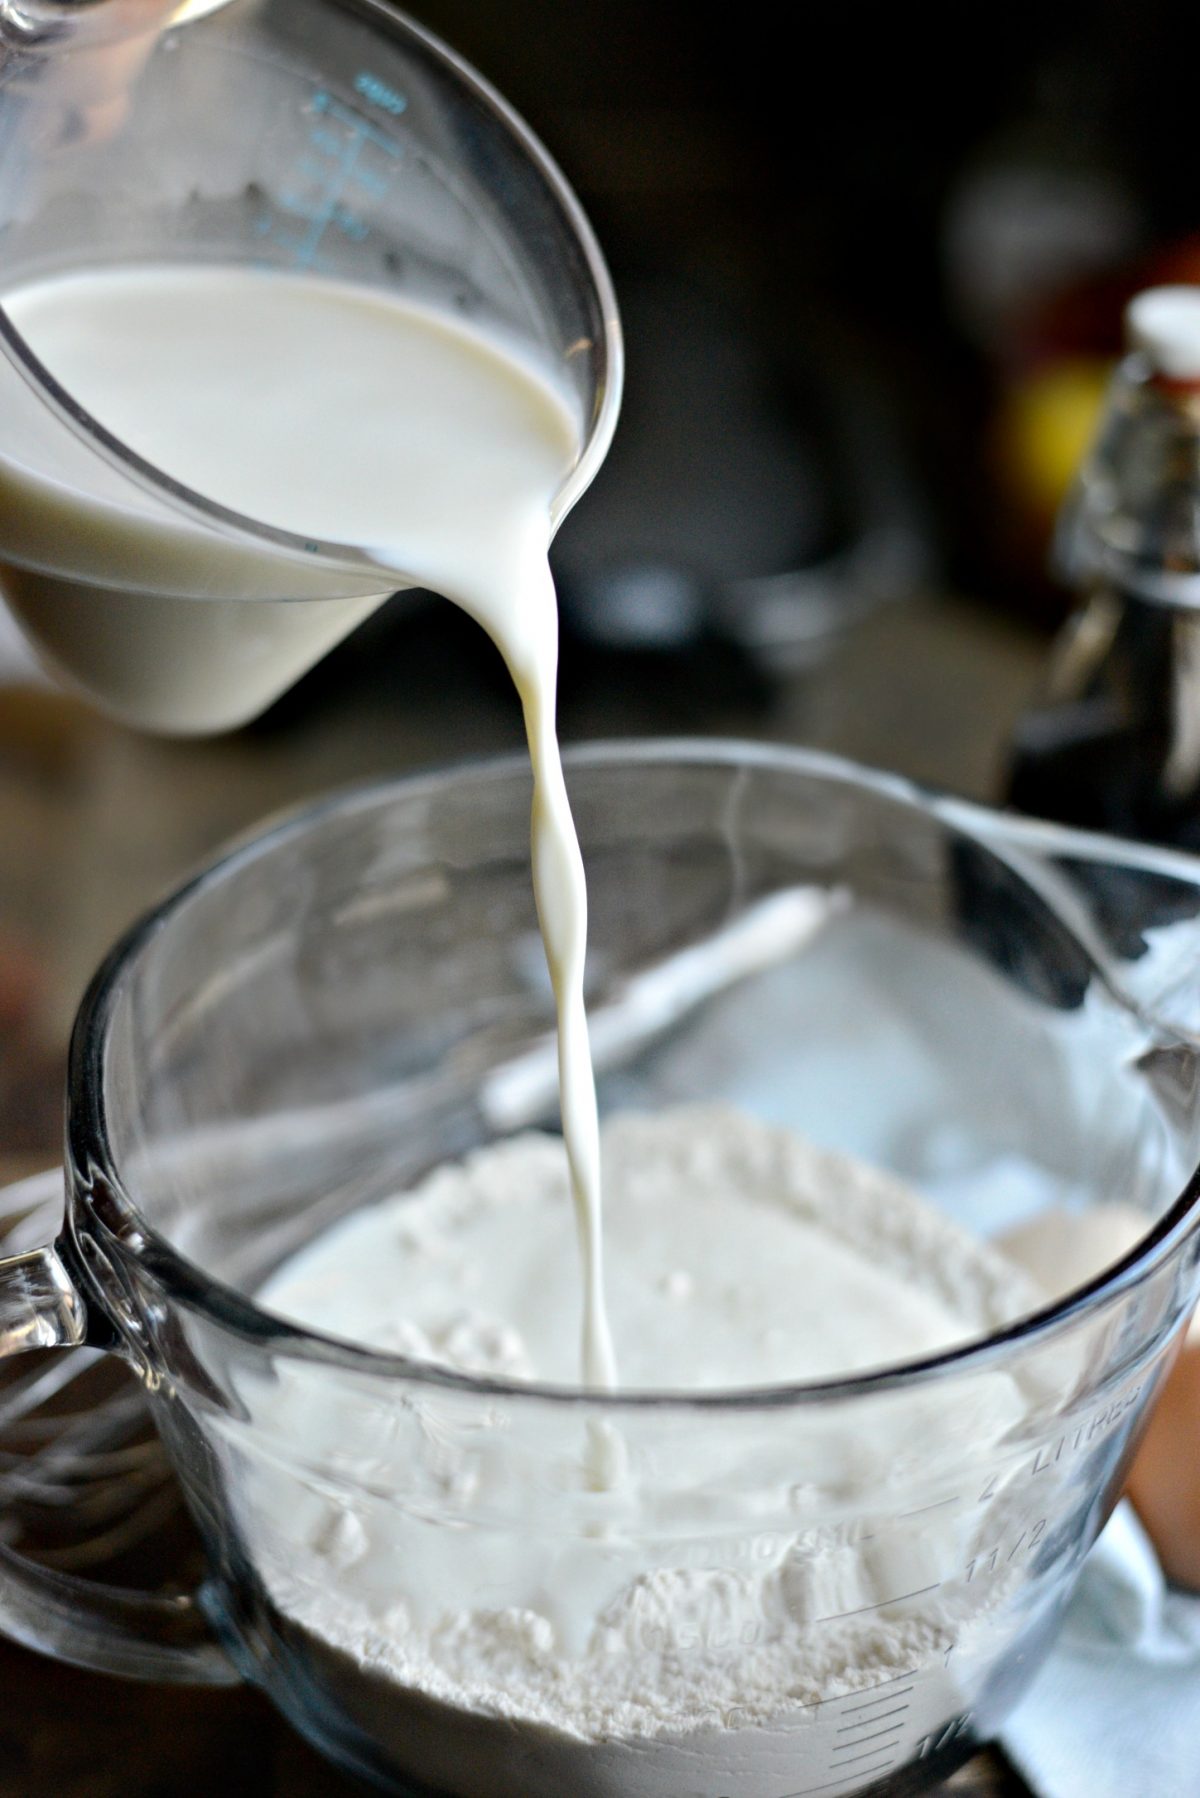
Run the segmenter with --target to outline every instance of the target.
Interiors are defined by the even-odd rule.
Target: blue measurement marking
[[[357,114],[336,100],[323,89],[314,94],[313,105],[315,111],[335,118],[349,126],[356,135],[375,144],[391,157],[398,158],[401,153],[400,147],[383,132],[368,124]]]
[[[356,76],[354,84],[356,91],[393,116],[398,116],[407,109],[407,99],[378,77],[368,71],[363,71]]]
[[[361,242],[369,235],[370,227],[362,217],[346,207],[339,204],[334,211],[332,220],[343,233],[353,241]]]
[[[388,181],[386,177],[376,174],[360,164],[355,171],[355,183],[367,193],[373,197],[381,197],[386,193],[388,186]]]
[[[332,188],[324,204],[313,212],[308,234],[297,247],[296,258],[299,267],[311,266],[315,260],[320,243],[326,229],[336,218],[340,202],[342,185],[351,175],[362,147],[363,137],[356,132],[348,138],[339,161]]]
[[[316,265],[322,240],[331,227],[352,242],[362,242],[371,235],[370,221],[354,203],[354,190],[367,199],[378,200],[387,194],[394,165],[403,156],[402,146],[327,91],[319,89],[312,98],[311,111],[319,116],[310,128],[307,148],[294,166],[292,183],[281,192],[277,201],[284,218],[267,213],[255,223],[257,235],[274,238],[300,268]],[[381,83],[373,86],[377,78],[363,76],[355,84],[375,104],[394,115],[404,110],[408,102]],[[381,167],[372,152],[381,152],[389,163]]]

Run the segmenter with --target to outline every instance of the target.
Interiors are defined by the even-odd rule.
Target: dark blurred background
[[[430,0],[421,16],[487,73],[534,125],[582,193],[613,267],[626,324],[630,375],[625,416],[608,466],[559,543],[567,623],[583,641],[629,651],[686,646],[702,633],[762,664],[795,663],[842,599],[844,612],[937,580],[1017,615],[1050,621],[1062,610],[1043,573],[1050,520],[1089,430],[1107,362],[1119,348],[1122,299],[1145,281],[1200,276],[1200,216],[1192,119],[1194,14],[1176,0],[1080,0],[967,14],[960,9],[747,8],[526,0],[496,8],[470,0]],[[791,610],[764,580],[806,570]]]

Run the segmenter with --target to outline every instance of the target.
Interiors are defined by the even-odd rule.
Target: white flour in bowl
[[[965,1407],[973,1439],[999,1436],[1022,1417],[1024,1398],[1005,1374],[978,1373],[949,1413],[939,1392],[881,1393],[846,1416],[762,1410],[736,1418],[628,1418],[617,1430],[625,1467],[606,1490],[591,1490],[584,1424],[559,1408],[533,1405],[519,1422],[504,1397],[424,1389],[403,1397],[378,1382],[338,1379],[288,1365],[273,1389],[252,1397],[255,1441],[273,1435],[279,1463],[251,1465],[243,1476],[248,1547],[282,1623],[348,1708],[431,1788],[465,1794],[793,1794],[823,1773],[830,1792],[850,1792],[921,1750],[959,1709],[963,1677],[993,1653],[993,1614],[1020,1575],[1020,1561],[983,1581],[967,1570],[1007,1501],[1001,1484],[983,1505],[946,1487],[961,1467]],[[603,1140],[609,1307],[626,1387],[687,1391],[827,1378],[937,1351],[1005,1324],[1037,1301],[1025,1278],[887,1176],[716,1106],[610,1121]],[[477,1374],[570,1383],[577,1363],[579,1278],[561,1143],[529,1134],[437,1171],[414,1192],[344,1221],[278,1270],[259,1296],[264,1307],[327,1332]]]

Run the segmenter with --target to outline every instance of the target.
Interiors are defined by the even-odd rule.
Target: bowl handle
[[[0,1474],[0,1632],[30,1649],[87,1669],[142,1679],[180,1684],[231,1685],[240,1678],[209,1623],[197,1595],[162,1596],[114,1587],[47,1569],[13,1551],[3,1543],[4,1478]],[[37,1246],[0,1260],[0,1359],[43,1348],[79,1349],[85,1342],[87,1309],[54,1247]],[[0,1213],[21,1214],[26,1225],[39,1223],[52,1207],[61,1213],[63,1178],[56,1170],[0,1192]],[[0,1426],[21,1410],[0,1388]]]
[[[994,844],[1005,858],[1022,857],[1022,874],[1062,918],[1075,936],[1150,1021],[1200,1046],[1200,856],[1016,816],[991,812],[952,799],[938,807],[952,825],[966,824],[975,835]]]

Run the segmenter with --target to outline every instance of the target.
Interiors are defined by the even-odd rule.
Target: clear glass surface
[[[266,1274],[335,1219],[406,1187],[437,1162],[531,1125],[556,1127],[552,1005],[541,970],[528,867],[529,771],[519,760],[344,794],[240,847],[132,933],[96,978],[77,1023],[70,1081],[68,1221],[57,1252],[86,1301],[91,1341],[114,1345],[139,1371],[211,1560],[205,1605],[238,1667],[334,1758],[394,1791],[493,1798],[680,1793],[778,1798],[825,1783],[839,1793],[924,1791],[995,1732],[1051,1642],[1083,1556],[1117,1498],[1147,1407],[1198,1285],[1197,868],[1191,861],[932,800],[901,782],[801,752],[698,744],[581,751],[568,771],[592,893],[589,999],[605,1110],[719,1097],[893,1170],[985,1235],[1041,1203],[1138,1205],[1148,1234],[1123,1263],[1041,1316],[932,1360],[815,1386],[727,1394],[599,1396],[475,1381],[295,1329],[253,1302]],[[319,1594],[285,1548],[277,1519],[302,1513],[320,1494],[395,1542],[387,1599],[403,1603],[415,1568],[436,1566],[447,1612],[478,1602],[475,1556],[486,1547],[496,1610],[582,1569],[601,1592],[647,1572],[741,1576],[783,1555],[807,1647],[830,1650],[822,1689],[807,1674],[768,1727],[716,1709],[691,1735],[609,1743],[580,1759],[577,1740],[457,1708],[356,1659],[310,1621],[353,1575],[330,1559]],[[879,1631],[920,1617],[936,1595],[938,1615],[881,1730],[848,1757],[872,1704]],[[589,1426],[618,1433],[628,1469],[617,1490],[592,1491],[580,1471]],[[684,1619],[669,1647],[700,1708],[713,1648]],[[300,1420],[332,1405],[344,1421],[334,1454],[306,1427],[281,1427],[280,1392]],[[834,896],[820,929],[795,930],[795,896]],[[735,1636],[721,1650],[734,1658],[758,1647]],[[9,1273],[14,1312],[29,1295]],[[557,1664],[583,1652],[562,1639]]]
[[[1194,609],[1200,601],[1200,397],[1194,384],[1174,383],[1156,376],[1143,355],[1134,352],[1123,361],[1113,377],[1099,431],[1081,469],[1058,529],[1057,558],[1066,578],[1077,587],[1102,586],[1126,597],[1177,608]]]
[[[556,523],[588,484],[608,448],[619,403],[622,357],[615,300],[601,255],[579,205],[544,149],[494,90],[456,56],[383,0],[238,0],[159,30],[166,9],[117,0],[84,7],[10,5],[0,2],[0,292],[41,276],[126,263],[236,264],[308,272],[398,294],[497,336],[552,373],[577,410],[582,455],[557,499]],[[0,305],[0,353],[16,364],[45,415],[45,426],[72,432],[75,451],[103,464],[101,491],[146,522],[140,577],[110,573],[99,537],[94,568],[82,571],[0,554],[0,587],[45,660],[102,706],[140,727],[181,731],[225,728],[261,710],[403,581],[382,571],[362,545],[299,538],[193,493],[119,441],[60,385]],[[163,682],[177,668],[178,688],[148,710],[120,675],[120,644],[130,638],[162,645]],[[257,672],[250,704],[227,716],[231,668],[245,681],[251,660]],[[176,555],[161,530],[164,519],[185,536]],[[203,536],[203,590],[197,591],[196,532]]]

